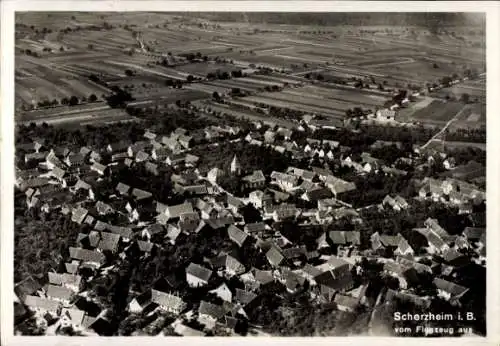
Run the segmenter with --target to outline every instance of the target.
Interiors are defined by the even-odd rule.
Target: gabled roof
[[[79,207],[72,210],[72,221],[77,223],[80,224],[84,221],[85,218],[88,213],[88,210],[84,208],[80,207]]]
[[[66,172],[65,170],[56,166],[52,169],[51,174],[51,175],[60,180],[65,176]]]
[[[167,237],[170,239],[175,241],[180,234],[181,234],[181,230],[180,228],[169,224],[167,227],[167,233],[166,237]]]
[[[163,307],[170,308],[168,309],[182,311],[186,305],[186,303],[179,296],[168,293],[162,292],[158,290],[152,289],[151,292],[151,301]]]
[[[271,178],[278,182],[287,183],[294,185],[296,185],[298,182],[298,177],[296,176],[280,172],[274,171],[271,174]]]
[[[478,227],[466,227],[463,232],[464,236],[469,240],[473,240],[475,241],[480,240],[483,235],[486,231],[486,228]]]
[[[224,310],[222,306],[216,305],[205,301],[201,301],[199,306],[198,313],[201,315],[207,315],[217,320],[224,316]]]
[[[360,245],[360,232],[358,231],[346,231],[344,232],[345,238],[347,243],[350,243],[354,245]]]
[[[48,272],[48,279],[50,284],[55,285],[66,285],[66,284],[79,286],[81,282],[82,278],[82,277],[78,275],[74,275],[66,273],[61,273],[63,274],[52,272]]]
[[[101,232],[101,240],[99,241],[98,248],[102,250],[108,250],[113,251],[113,252],[117,250],[120,238],[120,235],[112,233],[106,232]]]
[[[244,203],[238,198],[231,195],[227,194],[227,204],[234,207],[238,208],[244,205]]]
[[[237,288],[236,289],[235,300],[239,302],[243,306],[247,305],[253,301],[257,296],[255,293]]]
[[[449,236],[449,234],[441,227],[436,219],[428,218],[424,223],[426,227],[427,227],[433,230],[436,234],[442,238],[445,238]]]
[[[261,232],[265,231],[266,227],[266,224],[263,222],[257,222],[255,223],[250,223],[245,225],[245,231],[251,233],[257,232]]]
[[[57,311],[61,305],[61,303],[55,300],[43,298],[36,296],[29,295],[25,298],[24,302],[28,307],[33,308],[37,308],[53,312]]]
[[[136,188],[134,188],[131,192],[131,196],[132,196],[137,200],[141,200],[146,199],[152,197],[152,193],[151,193],[147,191]]]
[[[341,294],[337,294],[334,299],[334,303],[335,303],[339,306],[348,307],[346,308],[355,309],[358,305],[358,299],[357,299],[353,297]]]
[[[285,258],[275,246],[273,246],[267,251],[266,256],[266,257],[271,265],[275,266],[279,266],[283,260]]]
[[[346,238],[344,232],[340,231],[330,231],[329,233],[329,237],[335,245],[336,244],[346,244]]]
[[[436,278],[432,281],[437,288],[442,290],[451,294],[452,297],[459,297],[466,293],[469,289],[469,288],[462,286],[446,280],[440,278]]]
[[[131,228],[130,227],[118,226],[108,224],[107,227],[107,229],[111,232],[119,235],[122,237],[127,238],[131,238],[133,234],[133,232]]]
[[[192,213],[193,209],[191,203],[186,202],[181,204],[172,206],[168,206],[165,212],[170,218],[176,218],[180,217],[181,214],[186,213]]]
[[[306,251],[306,248],[303,244],[303,246],[297,246],[289,248],[284,249],[283,252],[284,257],[288,259],[294,259],[305,255]]]
[[[105,258],[103,254],[96,251],[88,250],[81,248],[70,247],[69,249],[70,255],[71,258],[84,261],[85,262],[93,262],[100,263],[104,262]]]
[[[50,298],[56,299],[69,300],[74,296],[74,292],[72,290],[65,287],[60,286],[52,285],[49,284],[46,290],[46,295]]]
[[[122,195],[127,195],[131,187],[123,183],[119,182],[117,186],[116,185],[116,190]]]
[[[263,285],[270,283],[274,281],[274,277],[273,276],[272,271],[268,270],[260,270],[255,268],[254,270],[254,274],[253,274],[256,281]]]
[[[242,246],[245,241],[249,235],[233,225],[228,226],[228,235],[230,239],[240,246]]]
[[[212,271],[204,267],[194,263],[190,263],[188,267],[186,269],[186,273],[196,277],[204,281],[208,281],[212,275]]]

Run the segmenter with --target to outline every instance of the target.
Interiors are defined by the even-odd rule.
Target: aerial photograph
[[[13,306],[15,336],[193,336],[334,337],[339,336],[446,337],[486,336],[486,17],[484,13],[252,12],[39,12],[15,12],[15,102],[14,283]]]

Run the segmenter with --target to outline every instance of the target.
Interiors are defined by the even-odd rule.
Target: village
[[[50,269],[41,280],[28,277],[16,283],[16,320],[23,326],[29,321],[43,334],[104,335],[117,328],[125,335],[293,335],[293,331],[307,335],[326,335],[344,320],[360,324],[366,333],[390,333],[393,327],[392,310],[430,311],[434,305],[458,312],[482,299],[475,281],[485,280],[485,191],[469,182],[471,172],[482,171],[478,162],[456,167],[454,158],[438,151],[413,146],[406,157],[393,158],[399,165],[390,165],[367,152],[351,155],[351,149],[335,141],[306,138],[301,146],[293,140],[295,132],[316,131],[305,120],[300,129],[281,128],[272,123],[254,122],[252,131],[242,131],[238,126],[212,126],[196,131],[178,128],[170,133],[156,133],[145,129],[141,141],[109,143],[106,147],[53,147],[40,138],[18,146],[17,193],[28,213],[43,220],[50,215],[58,215],[73,224],[74,240],[59,256],[63,264]],[[387,180],[434,167],[448,174],[437,177],[422,177],[411,192],[388,194],[375,203],[357,208],[347,202],[349,193],[364,193],[356,183],[337,177],[338,173],[346,170],[359,180],[376,175]],[[251,151],[265,149],[285,158],[286,168],[265,172],[257,166],[250,169],[238,154],[223,157],[221,166],[203,167],[196,148],[201,146],[207,155],[221,145],[228,149],[239,146]],[[435,205],[449,209],[464,221],[450,233],[436,218],[422,216],[410,230],[407,221],[397,228],[390,220],[419,214],[415,211],[425,205],[424,216]],[[307,317],[323,319],[324,330],[315,330],[316,321],[298,330],[286,318],[302,311],[301,305],[316,308],[324,315]],[[170,169],[171,196],[133,186],[145,174],[146,179],[163,179],[163,169]],[[379,231],[367,231],[366,226],[375,219],[389,220]],[[370,148],[398,146],[402,143],[377,141]],[[126,170],[132,175],[126,180],[120,180]],[[263,163],[273,157],[259,157]],[[281,319],[285,325],[274,327]],[[131,277],[141,281],[137,286]]]
[[[16,14],[14,253],[14,328],[16,335],[118,336],[486,336],[486,83],[485,16],[459,13],[281,13],[25,12]],[[428,315],[447,316],[436,320],[420,318]]]

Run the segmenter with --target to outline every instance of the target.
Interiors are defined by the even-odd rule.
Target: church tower
[[[241,167],[238,159],[236,155],[235,155],[231,163],[230,168],[231,174],[238,175],[242,174],[241,173]]]

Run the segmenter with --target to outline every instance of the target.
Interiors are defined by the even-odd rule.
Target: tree
[[[132,70],[128,69],[126,69],[125,72],[126,76],[127,76],[129,77],[134,75],[134,72]]]
[[[212,95],[213,99],[217,101],[221,100],[220,99],[220,96],[218,92],[216,91],[214,91]]]
[[[97,100],[97,96],[95,94],[91,94],[88,99],[90,103],[91,102],[96,102]]]
[[[470,95],[467,93],[463,93],[460,98],[460,101],[466,104],[468,104],[470,101]]]
[[[434,64],[432,65],[434,69],[438,69],[439,67],[440,66],[436,63],[432,63]]]
[[[192,75],[188,75],[186,79],[188,83],[189,81],[189,83],[193,82],[194,78]]]
[[[75,96],[71,96],[71,98],[69,100],[69,105],[72,106],[78,105],[79,101],[77,97]]]

